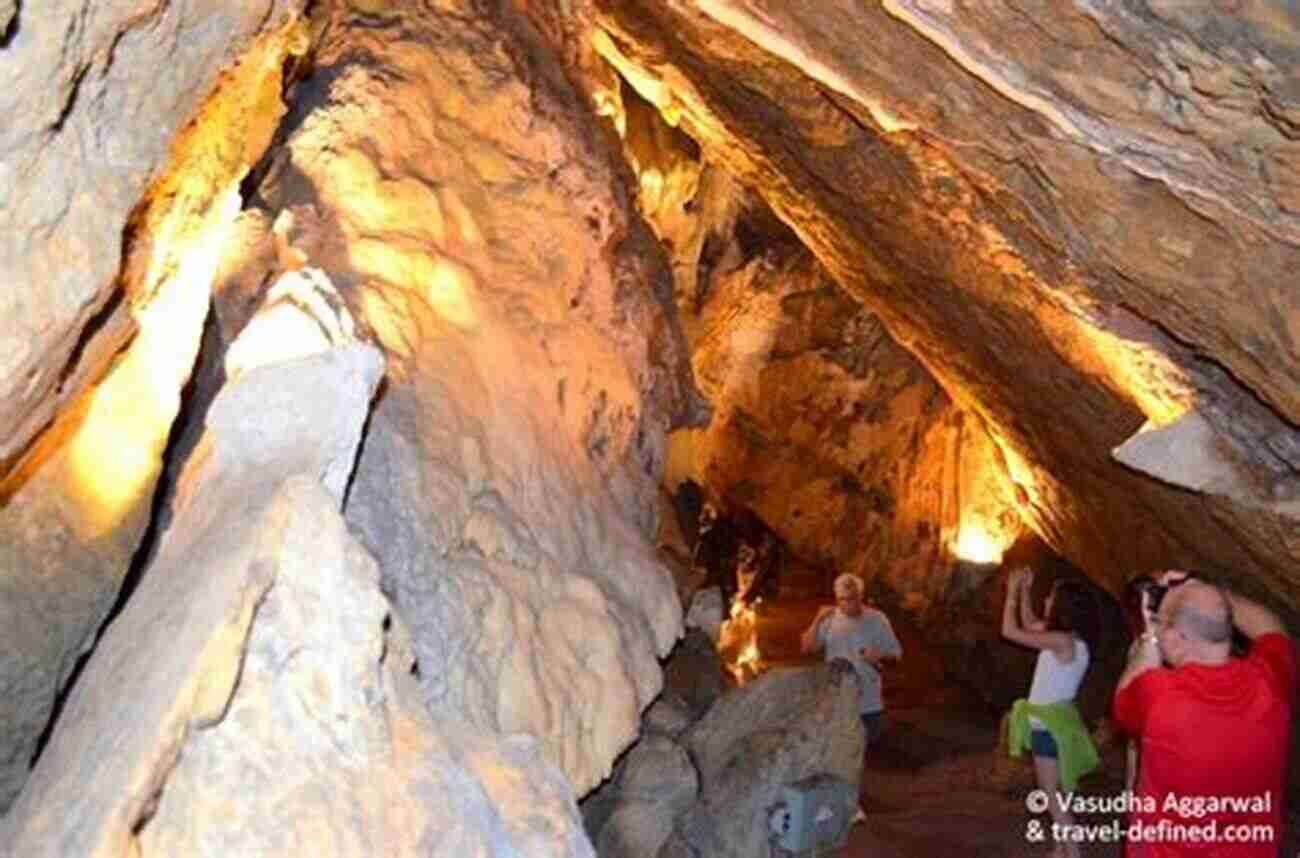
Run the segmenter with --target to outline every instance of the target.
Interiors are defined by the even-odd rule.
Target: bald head
[[[1190,640],[1217,645],[1230,643],[1232,630],[1232,619],[1228,602],[1218,588],[1197,580],[1189,580],[1184,584],[1169,591],[1160,613]]]

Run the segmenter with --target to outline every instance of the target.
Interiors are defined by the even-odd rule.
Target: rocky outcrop
[[[251,368],[214,403],[199,450],[182,478],[176,523],[127,609],[113,625],[72,696],[31,780],[9,815],[14,854],[122,854],[162,786],[188,732],[221,719],[240,670],[242,647],[255,609],[274,582],[278,565],[298,562],[282,543],[285,518],[293,519],[293,499],[277,498],[282,483],[299,474],[326,485],[337,506],[354,459],[368,405],[382,373],[382,360],[376,349],[345,339],[294,363]],[[299,528],[312,530],[310,517]]]
[[[334,294],[321,272],[307,269],[282,276],[226,357],[227,384],[209,409],[204,432],[179,482],[172,522],[155,561],[76,686],[40,763],[1,832],[7,855],[216,855],[288,851],[340,856],[375,849],[387,854],[591,855],[569,786],[530,737],[489,735],[454,717],[431,718],[415,680],[410,639],[379,589],[380,569],[347,529],[340,511],[370,403],[384,370],[379,351],[355,340],[351,317],[327,300]]]
[[[624,756],[611,779],[582,802],[584,822],[601,858],[644,858],[648,856],[690,855],[717,858],[773,855],[768,816],[783,799],[783,787],[817,776],[836,778],[857,787],[861,777],[864,735],[857,711],[861,689],[847,662],[808,668],[782,668],[763,673],[748,684],[709,696],[703,708],[698,708],[678,690],[669,689],[646,715],[643,738]],[[710,676],[722,679],[721,663],[706,640],[674,653],[664,671],[680,680],[692,674],[706,686]],[[707,668],[703,647],[712,651],[712,669]]]
[[[0,33],[6,66],[15,73],[0,100],[7,121],[0,133],[0,270],[7,285],[0,298],[0,632],[0,686],[9,689],[0,705],[0,807],[6,807],[21,785],[57,696],[113,606],[148,525],[166,447],[199,346],[218,258],[239,203],[239,181],[264,150],[283,111],[280,93],[285,57],[305,49],[305,29],[294,21],[295,3],[235,3],[216,13],[185,2],[137,13],[61,2],[20,12]],[[169,84],[161,89],[138,69],[168,68]]]
[[[1254,15],[1156,9],[1142,15],[1099,5],[1031,24],[1012,6],[975,11],[931,4],[839,5],[809,14],[780,4],[728,2],[672,6],[597,2],[595,23],[608,35],[595,43],[640,93],[768,202],[841,285],[879,316],[894,338],[914,353],[959,407],[983,419],[1019,489],[1017,511],[1053,547],[1113,589],[1132,568],[1178,563],[1220,570],[1251,588],[1281,590],[1295,561],[1294,517],[1282,503],[1296,479],[1297,364],[1289,270],[1299,257],[1283,172],[1256,169],[1288,154],[1296,27]],[[1112,461],[1110,451],[1146,425],[1159,429],[1195,408],[1251,476],[1254,498],[1184,492],[1135,474]]]
[[[0,9],[0,43],[10,77],[0,102],[6,120],[0,132],[0,274],[7,286],[0,299],[0,477],[7,473],[35,435],[70,401],[101,375],[134,326],[130,304],[146,303],[160,276],[197,248],[217,241],[204,224],[230,188],[261,155],[280,116],[281,69],[288,52],[305,48],[307,33],[294,25],[303,0],[250,0],[218,5],[196,2],[169,3],[148,7],[88,5],[78,0],[59,0],[36,7]],[[231,101],[209,95],[223,89]],[[165,85],[159,85],[158,70],[165,70]],[[128,225],[139,240],[128,242]]]
[[[640,713],[660,689],[658,658],[680,634],[681,614],[671,577],[650,548],[665,430],[694,407],[694,392],[661,255],[630,209],[616,155],[526,26],[503,8],[492,24],[447,11],[332,9],[311,81],[301,87],[286,146],[271,164],[255,198],[289,250],[275,255],[280,266],[302,258],[330,273],[348,305],[386,351],[389,369],[348,496],[346,517],[380,564],[384,588],[410,632],[427,703],[434,715],[454,713],[483,731],[531,734],[581,793],[605,777],[614,759],[635,737]]]
[[[26,777],[39,737],[49,721],[57,694],[71,676],[78,659],[92,647],[99,628],[113,606],[151,516],[155,486],[163,467],[163,455],[195,357],[208,307],[207,282],[170,283],[141,318],[142,330],[105,380],[88,397],[69,436],[60,445],[40,454],[41,463],[21,478],[0,508],[0,686],[10,689],[0,700],[0,807],[7,807]]]

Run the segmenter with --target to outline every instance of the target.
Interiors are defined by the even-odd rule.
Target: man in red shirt
[[[1117,688],[1112,709],[1117,723],[1141,740],[1137,788],[1129,803],[1132,811],[1126,831],[1128,858],[1167,858],[1171,856],[1213,856],[1217,858],[1276,858],[1281,847],[1282,792],[1296,679],[1296,660],[1290,640],[1277,616],[1252,600],[1201,581],[1184,572],[1168,572],[1161,580],[1169,589],[1153,613],[1150,595],[1144,599],[1147,627]],[[1233,627],[1252,642],[1246,657],[1232,657],[1230,650]]]

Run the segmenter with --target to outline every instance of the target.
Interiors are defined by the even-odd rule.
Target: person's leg
[[[1062,801],[1061,789],[1055,743],[1051,741],[1049,733],[1045,742],[1036,735],[1033,760],[1038,788],[1046,793],[1049,799],[1048,806],[1053,821],[1062,833],[1075,824],[1075,820]],[[1072,840],[1053,838],[1055,843],[1053,854],[1071,858],[1080,858],[1080,849],[1078,843]],[[1040,750],[1049,752],[1040,755]]]
[[[864,751],[871,746],[882,730],[882,711],[872,713],[860,713],[860,719],[864,729],[865,737]],[[851,824],[855,824],[866,821],[866,814],[860,802]]]
[[[871,713],[864,713],[860,715],[866,736],[866,747],[870,747],[879,737],[883,729],[883,711],[878,711]]]

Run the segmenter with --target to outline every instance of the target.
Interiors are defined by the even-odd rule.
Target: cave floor
[[[1032,818],[1025,808],[1026,797],[1035,786],[1029,758],[1012,760],[998,749],[999,715],[969,701],[944,676],[939,660],[925,646],[924,630],[891,617],[905,652],[902,661],[886,668],[886,725],[884,734],[865,756],[860,800],[868,820],[853,827],[847,844],[838,850],[817,853],[828,858],[922,858],[961,849],[962,858],[1003,858],[1050,855],[1050,844],[1028,842],[1027,828]],[[783,598],[759,607],[758,628],[760,648],[769,664],[796,664],[816,660],[798,654],[798,636],[824,600]],[[1105,748],[1103,766],[1080,784],[1080,794],[1116,795],[1123,789],[1124,751],[1117,743]],[[1119,858],[1123,852],[1119,844],[1082,844],[1084,858]],[[1115,819],[1104,813],[1077,820],[1092,831]]]

